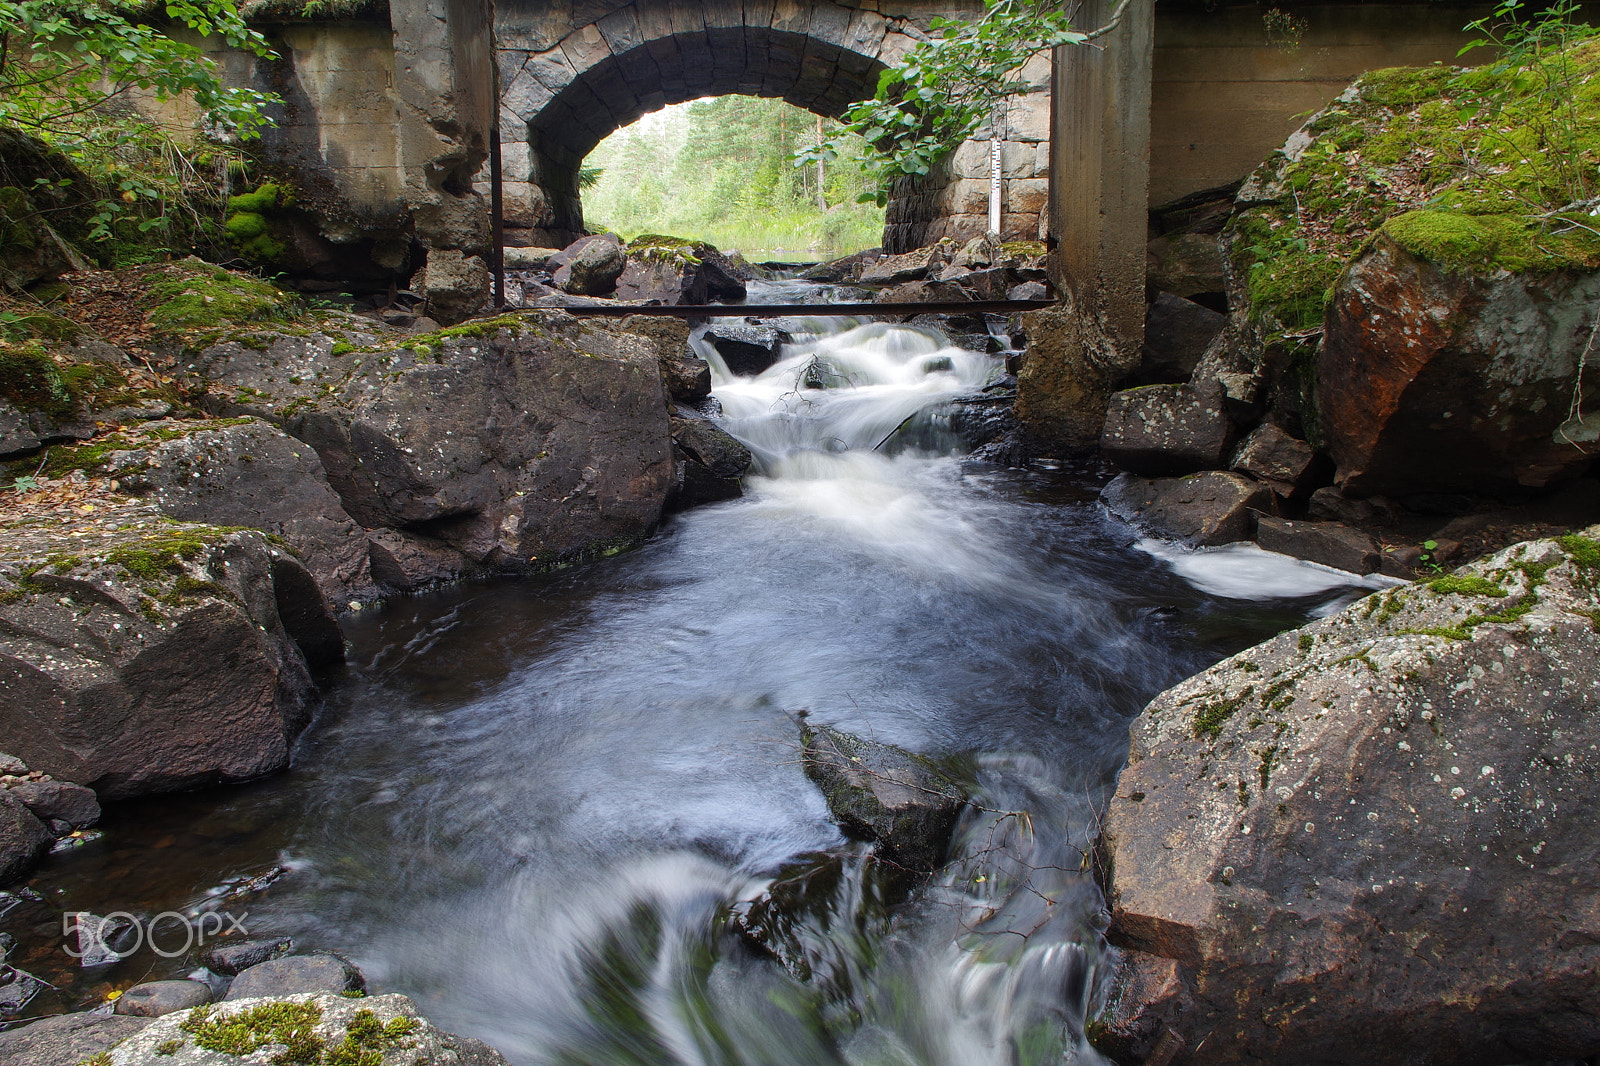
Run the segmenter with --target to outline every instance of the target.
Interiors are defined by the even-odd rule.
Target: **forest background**
[[[590,184],[583,191],[585,222],[590,229],[610,229],[630,239],[648,231],[704,240],[725,249],[769,253],[768,258],[812,258],[844,254],[879,245],[884,222],[884,208],[857,199],[876,190],[875,181],[858,160],[862,153],[842,154],[836,159],[793,162],[796,151],[825,140],[850,136],[839,124],[778,100],[726,95],[668,107],[616,132],[593,151],[584,163]]]

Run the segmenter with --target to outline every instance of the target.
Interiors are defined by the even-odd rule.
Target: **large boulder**
[[[747,290],[739,268],[712,245],[656,235],[643,235],[627,245],[628,263],[616,283],[616,298],[633,301],[699,305],[718,300],[743,300]]]
[[[364,530],[349,516],[329,484],[316,451],[261,419],[246,418],[209,421],[157,421],[94,445],[105,456],[96,469],[118,479],[123,490],[149,498],[167,515],[178,520],[230,526],[251,526],[282,537],[333,602],[370,598],[374,594]]]
[[[752,456],[746,447],[708,418],[693,412],[682,410],[670,419],[676,472],[676,482],[671,503],[676,509],[741,497],[742,493],[741,479],[751,466]]]
[[[0,885],[8,884],[28,872],[46,852],[54,840],[54,836],[43,822],[25,806],[21,799],[11,795],[9,790],[0,789]]]
[[[1140,384],[1182,383],[1189,380],[1204,353],[1226,323],[1226,316],[1201,305],[1166,292],[1160,292],[1147,310],[1139,376]]]
[[[489,299],[491,278],[487,265],[481,256],[453,248],[434,248],[429,250],[423,268],[412,282],[413,288],[425,298],[429,316],[447,325],[459,322],[480,310]]]
[[[346,960],[331,953],[314,953],[307,955],[278,957],[259,962],[242,970],[234,979],[225,998],[229,1001],[301,994],[331,993],[336,994],[365,989],[365,979],[358,969]]]
[[[1600,1048],[1600,842],[1591,815],[1600,800],[1600,724],[1600,526],[1580,535],[1520,544],[1446,576],[1370,596],[1341,612],[1243,652],[1159,695],[1131,725],[1131,753],[1108,811],[1102,851],[1110,873],[1111,940],[1134,953],[1143,1002],[1121,1003],[1116,1029],[1145,1039],[1137,1058],[1163,1041],[1187,1063],[1348,1063],[1355,1048],[1364,1063],[1469,1066],[1581,1058]]]
[[[617,281],[627,264],[627,256],[620,241],[608,234],[591,239],[586,237],[584,245],[568,260],[554,269],[553,280],[557,286],[572,294],[590,296],[605,296],[615,290]]]
[[[1600,416],[1591,412],[1600,382],[1600,362],[1595,359],[1596,308],[1600,306],[1600,270],[1489,274],[1448,268],[1406,249],[1385,230],[1340,278],[1327,313],[1327,332],[1316,366],[1316,402],[1341,489],[1357,495],[1537,489],[1583,471],[1600,452]],[[1388,223],[1403,235],[1420,225],[1417,216],[1445,215],[1424,210]]]
[[[218,1062],[255,1061],[291,1061],[278,1055],[274,1060],[265,1049],[275,1046],[293,1046],[298,1062],[346,1062],[380,1066],[508,1066],[503,1056],[482,1042],[441,1031],[420,1015],[412,1001],[398,993],[357,999],[326,993],[228,1002],[159,1018],[108,1052],[105,1066],[215,1066]]]
[[[1143,479],[1124,472],[1102,489],[1101,501],[1111,513],[1156,535],[1198,546],[1215,546],[1249,539],[1255,524],[1255,513],[1271,510],[1273,495],[1266,486],[1236,474],[1212,471],[1181,478]]]
[[[1101,439],[1101,452],[1122,468],[1144,475],[1178,474],[1221,467],[1233,429],[1223,410],[1219,389],[1199,388],[1186,384],[1148,385],[1115,393],[1110,397]]]
[[[537,569],[637,541],[656,524],[673,478],[666,404],[659,364],[661,339],[613,323],[546,311],[510,315],[405,339],[405,347],[380,345],[338,353],[327,336],[281,337],[255,347],[232,340],[205,350],[189,363],[190,373],[211,392],[208,402],[224,414],[253,414],[267,418],[314,449],[346,512],[364,527],[418,532],[461,553],[474,564],[510,571]]]
[[[285,620],[293,618],[311,644],[335,627],[305,568],[258,532],[170,522],[148,507],[122,503],[58,522],[11,523],[6,559],[0,563],[0,725],[9,747],[36,771],[93,788],[104,800],[256,777],[285,767],[295,737],[308,722],[317,699],[304,656]]]

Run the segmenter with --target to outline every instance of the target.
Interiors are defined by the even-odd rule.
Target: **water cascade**
[[[1125,755],[1128,720],[1164,686],[1349,594],[1349,578],[1258,552],[1181,553],[1140,539],[1096,506],[1093,486],[1066,476],[964,463],[938,413],[1003,374],[1002,359],[953,347],[936,331],[878,323],[818,326],[754,379],[713,370],[724,423],[758,458],[744,498],[683,514],[637,552],[537,579],[406,600],[352,621],[353,664],[288,775],[242,790],[152,803],[107,823],[124,848],[76,858],[53,874],[63,905],[92,910],[197,906],[220,881],[281,863],[290,871],[249,905],[249,927],[351,955],[379,990],[407,992],[439,1026],[486,1039],[524,1066],[973,1066],[1102,1061],[1082,1040],[1084,1018],[1108,971],[1089,853],[1098,811]],[[844,839],[799,763],[800,712],[808,720],[964,765],[974,790],[945,869],[898,903],[864,845]],[[806,901],[787,918],[807,960],[805,980],[751,943],[729,917],[799,870]]]

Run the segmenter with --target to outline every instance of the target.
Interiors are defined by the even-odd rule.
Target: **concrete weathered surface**
[[[1441,578],[1375,594],[1334,615],[1247,650],[1157,696],[1132,725],[1130,758],[1108,812],[1104,849],[1110,870],[1111,940],[1143,954],[1147,977],[1168,959],[1168,980],[1143,980],[1147,1002],[1119,1007],[1119,1025],[1142,1012],[1146,1055],[1159,1035],[1184,1050],[1183,1063],[1348,1063],[1356,1047],[1363,1063],[1465,1065],[1581,1058],[1600,1045],[1600,843],[1591,816],[1599,800],[1600,526],[1578,536],[1520,544]]]

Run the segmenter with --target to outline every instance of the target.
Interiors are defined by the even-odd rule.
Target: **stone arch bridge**
[[[909,0],[886,13],[875,0],[611,0],[574,4],[526,0],[496,0],[495,36],[501,95],[500,121],[506,201],[504,215],[511,241],[562,246],[584,232],[577,177],[580,162],[605,136],[666,105],[731,93],[780,99],[826,117],[838,117],[851,102],[873,95],[881,71],[898,62],[927,31],[931,16],[973,16],[982,4]],[[987,228],[989,147],[976,144],[955,159],[951,174],[921,190],[902,190],[891,210],[887,244],[904,250],[941,237],[979,235]],[[1002,130],[1006,201],[1003,212],[1005,237],[1038,237],[1048,166],[1049,63],[1042,60],[1029,69],[1031,92],[1012,99]]]

